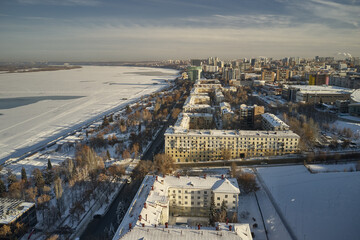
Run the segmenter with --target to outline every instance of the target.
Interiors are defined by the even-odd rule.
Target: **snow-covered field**
[[[259,168],[258,172],[261,176],[279,207],[288,224],[299,240],[304,239],[309,240],[314,239],[358,239],[359,234],[360,212],[360,172],[336,172],[316,174],[312,174],[303,166],[288,166],[284,167]]]
[[[347,122],[345,121],[338,120],[333,124],[339,129],[347,128],[351,129],[351,130],[354,134],[356,133],[360,134],[360,123]]]
[[[124,106],[132,100],[155,91],[167,85],[163,80],[174,79],[178,72],[170,69],[131,67],[85,66],[79,69],[23,73],[8,73],[0,75],[0,162],[13,157],[17,157],[32,149],[60,136],[65,133],[97,118],[100,114],[120,106]]]

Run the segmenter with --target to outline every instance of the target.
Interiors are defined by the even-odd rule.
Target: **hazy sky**
[[[295,56],[305,57],[324,56],[335,56],[340,52],[350,53],[354,56],[360,56],[360,0],[354,0],[196,0],[0,0],[0,61],[28,60],[45,61],[99,61],[180,59],[216,56],[227,59],[262,56],[272,57]]]

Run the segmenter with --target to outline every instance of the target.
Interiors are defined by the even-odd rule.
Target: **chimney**
[[[180,178],[180,174],[178,172],[177,177],[178,178]]]
[[[141,221],[142,217],[143,216],[139,215],[139,221]]]
[[[219,226],[216,226],[216,231],[219,231]]]
[[[152,185],[151,190],[154,190],[154,186],[153,187]]]
[[[130,222],[129,224],[129,230],[133,229],[132,228],[132,224]]]
[[[204,179],[206,179],[207,174],[204,174]]]
[[[161,184],[164,184],[164,180],[161,180]]]
[[[229,221],[228,217],[226,220],[226,225],[228,225]]]
[[[229,225],[229,231],[232,231],[232,225]]]
[[[156,176],[156,181],[158,181],[158,176]]]
[[[165,223],[165,228],[168,228],[168,222]]]
[[[221,178],[222,179],[224,179],[224,175],[222,173]]]
[[[142,227],[145,227],[145,225],[146,224],[142,223]]]
[[[145,221],[147,221],[147,214],[145,214]]]
[[[144,204],[144,208],[146,209],[147,208],[146,201]]]
[[[200,230],[200,224],[198,224],[198,230]]]

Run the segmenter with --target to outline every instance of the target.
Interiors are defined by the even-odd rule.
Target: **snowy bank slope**
[[[22,73],[16,73],[0,74],[0,158],[1,162],[11,157],[18,157],[31,149],[59,136],[84,122],[92,119],[104,112],[120,105],[125,105],[133,99],[155,91],[165,86],[164,80],[174,78],[178,71],[167,69],[132,67],[86,66],[79,69],[57,71]]]
[[[280,208],[288,223],[299,240],[304,239],[309,240],[314,239],[358,239],[359,234],[360,212],[360,172],[344,172],[332,173],[310,174],[304,166],[291,166],[287,167],[281,167],[261,168],[257,169]]]

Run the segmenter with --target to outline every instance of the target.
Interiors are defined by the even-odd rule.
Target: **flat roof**
[[[14,221],[33,206],[35,205],[35,203],[25,202],[22,200],[13,199],[7,198],[0,198],[0,224],[8,224]]]
[[[211,240],[217,240],[221,239],[232,240],[251,240],[252,238],[250,229],[249,224],[229,224],[232,225],[234,230],[230,231],[228,230],[229,228],[222,227],[222,229],[218,231],[214,229],[202,228],[199,230],[193,228],[175,227],[166,228],[162,227],[155,228],[151,227],[137,227],[122,237],[121,240],[177,240],[181,239],[188,240],[202,239]]]
[[[182,136],[186,135],[191,136],[195,136],[218,137],[216,136],[225,137],[276,137],[276,136],[280,137],[284,137],[301,138],[297,134],[290,130],[267,131],[265,130],[212,130],[214,129],[208,130],[180,129],[176,129],[176,130],[172,127],[170,127],[166,130],[165,135],[169,136],[173,135],[175,136],[177,135]]]

